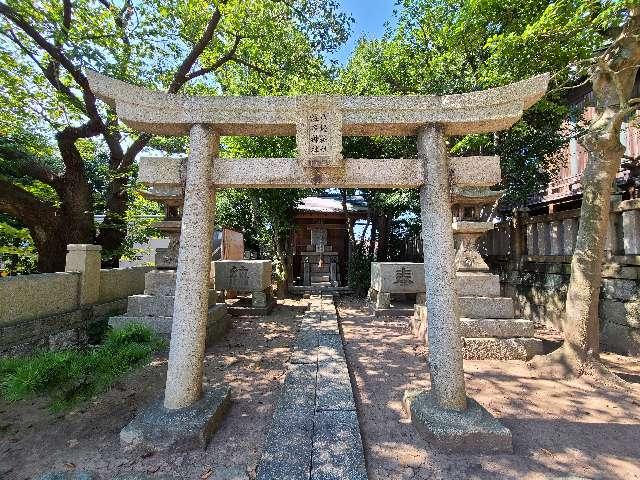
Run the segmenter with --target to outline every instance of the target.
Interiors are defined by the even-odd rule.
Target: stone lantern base
[[[405,392],[403,403],[405,411],[410,417],[413,425],[425,441],[439,450],[447,452],[482,453],[513,453],[511,432],[495,418],[483,407],[471,398],[467,398],[467,409],[462,412],[444,409],[438,405],[433,394],[426,390],[413,390]]]
[[[140,449],[146,451],[157,451],[169,449],[178,450],[190,450],[196,448],[205,448],[213,434],[218,428],[222,419],[230,405],[230,387],[226,385],[217,385],[205,390],[201,399],[191,406],[175,410],[165,409],[162,395],[148,407],[138,413],[130,423],[120,431],[120,444],[127,449]]]

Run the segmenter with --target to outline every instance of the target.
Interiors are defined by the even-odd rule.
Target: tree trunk
[[[620,34],[595,61],[592,67],[590,78],[596,103],[596,114],[589,126],[589,131],[581,141],[589,153],[587,164],[581,180],[583,187],[583,195],[576,246],[571,265],[571,276],[567,296],[563,346],[546,359],[542,358],[533,362],[536,366],[551,367],[551,373],[594,374],[604,380],[607,386],[625,384],[599,362],[599,324],[598,307],[604,246],[608,226],[612,188],[625,148],[620,142],[620,128],[626,117],[635,113],[640,99],[631,99],[640,63],[640,8],[632,8]]]
[[[121,249],[127,233],[127,228],[126,213],[128,205],[128,196],[126,186],[128,178],[117,178],[112,180],[107,190],[106,215],[103,222],[99,227],[99,233],[97,237],[97,243],[103,247],[103,259],[102,263],[105,268],[117,268],[119,264],[119,260],[122,254]]]
[[[377,261],[386,261],[388,258],[389,223],[389,215],[383,214],[378,216],[378,243],[377,256],[376,254]]]
[[[620,164],[620,159],[624,151],[618,141],[605,143],[589,137],[585,142],[590,151],[589,159],[581,181],[583,188],[583,198],[575,250],[571,264],[571,276],[566,303],[565,342],[563,346],[563,353],[567,360],[568,366],[574,373],[582,374],[588,361],[598,358],[599,348],[599,327],[598,308],[604,245],[608,226],[612,185]]]

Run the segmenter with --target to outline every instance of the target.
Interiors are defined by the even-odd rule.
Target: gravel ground
[[[418,436],[403,412],[401,402],[405,389],[429,387],[429,379],[426,363],[427,349],[411,332],[404,318],[372,318],[360,300],[344,299],[338,302],[347,358],[356,384],[356,396],[370,479],[511,479],[525,480],[575,477],[594,479],[640,479],[640,390],[636,384],[633,393],[625,394],[604,391],[582,380],[555,381],[539,377],[521,361],[465,361],[467,393],[476,399],[513,431],[514,454],[489,455],[445,454],[435,452]],[[640,381],[640,360],[608,354],[603,356],[606,363],[620,371],[629,379]]]
[[[0,479],[28,479],[46,470],[87,470],[96,472],[106,480],[117,474],[144,472],[154,478],[169,474],[182,479],[235,480],[255,478],[255,470],[287,366],[290,350],[303,309],[303,303],[286,299],[267,317],[236,317],[228,334],[207,351],[205,362],[205,382],[224,381],[231,385],[233,404],[207,449],[184,453],[166,452],[143,456],[126,453],[119,446],[119,430],[135,416],[136,408],[142,408],[163,391],[166,374],[166,357],[159,356],[148,366],[117,383],[111,390],[88,403],[64,414],[51,414],[46,399],[41,398],[9,404],[0,400]]]

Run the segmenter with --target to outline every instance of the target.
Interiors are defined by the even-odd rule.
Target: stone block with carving
[[[213,262],[214,270],[214,282],[216,290],[232,290],[243,292],[263,291],[270,287],[271,283],[272,266],[272,262],[268,260],[221,260]]]
[[[371,267],[371,288],[377,292],[396,293],[422,293],[426,291],[425,282],[424,263],[400,262],[372,262]]]

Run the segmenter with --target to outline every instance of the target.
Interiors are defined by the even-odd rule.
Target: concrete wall
[[[67,272],[28,275],[0,278],[0,354],[18,355],[28,353],[37,348],[54,348],[85,343],[91,327],[113,315],[121,314],[126,310],[127,296],[144,292],[144,275],[153,267],[139,267],[104,270],[99,269],[99,249],[93,246],[79,246],[70,246],[70,252],[67,257],[67,267],[82,270]],[[84,261],[85,257],[94,261]],[[88,297],[95,301],[85,301]]]
[[[494,271],[500,274],[504,295],[514,298],[522,316],[537,322],[548,324],[562,330],[564,325],[566,296],[570,277],[570,264],[578,228],[579,210],[574,210],[533,217],[523,215],[513,221],[500,224],[483,242],[488,261]],[[640,199],[613,203],[603,266],[599,310],[602,349],[628,355],[640,356]]]

